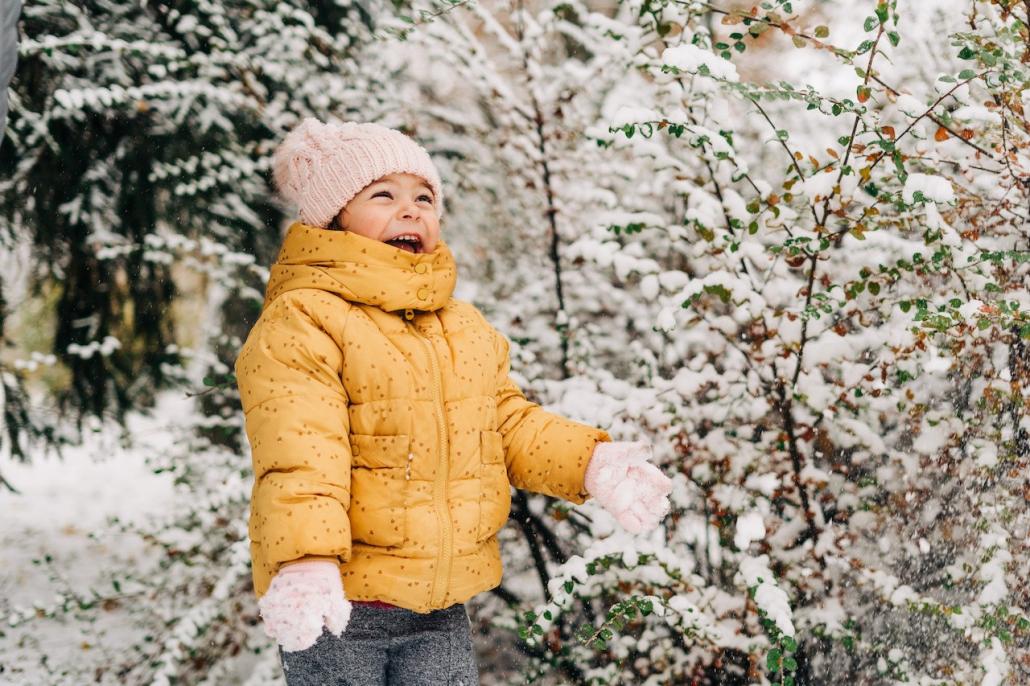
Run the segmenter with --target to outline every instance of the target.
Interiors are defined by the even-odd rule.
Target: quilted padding
[[[581,503],[588,497],[582,485],[587,464],[596,442],[610,440],[604,431],[549,413],[527,399],[509,377],[508,341],[470,304],[452,298],[457,269],[447,245],[442,240],[432,254],[413,254],[353,233],[323,230],[296,221],[289,229],[271,272],[262,313],[243,345],[235,365],[254,471],[249,528],[255,593],[262,596],[280,565],[291,560],[323,557],[337,560],[348,599],[381,600],[422,613],[446,607],[499,585],[502,570],[496,535],[509,516],[512,486]]]

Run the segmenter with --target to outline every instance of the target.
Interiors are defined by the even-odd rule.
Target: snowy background
[[[294,211],[271,192],[269,166],[275,143],[305,116],[381,122],[413,134],[432,154],[446,186],[442,232],[459,261],[458,297],[473,302],[511,339],[514,376],[532,400],[626,440],[650,439],[661,468],[674,479],[673,511],[657,532],[632,538],[598,508],[517,492],[503,539],[505,581],[470,602],[484,684],[1030,684],[1030,234],[1029,13],[1025,2],[772,0],[761,2],[301,2],[77,4],[37,0],[22,7],[17,64],[0,153],[0,360],[0,500],[5,564],[0,567],[0,684],[282,684],[277,658],[259,626],[250,578],[246,524],[251,472],[231,364],[259,310],[268,267]]]

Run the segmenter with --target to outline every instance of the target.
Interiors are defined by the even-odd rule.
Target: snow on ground
[[[36,606],[53,607],[58,593],[68,591],[89,595],[91,587],[106,595],[112,590],[104,570],[112,567],[143,571],[157,560],[149,546],[136,535],[113,533],[101,540],[90,539],[90,533],[108,531],[109,516],[142,525],[149,517],[163,515],[173,506],[172,474],[153,474],[144,457],[159,452],[175,438],[167,428],[167,417],[181,417],[190,411],[191,402],[181,392],[163,396],[154,417],[130,416],[128,423],[134,445],[123,446],[118,432],[110,427],[86,434],[83,445],[63,448],[63,459],[51,454],[27,465],[6,461],[0,468],[20,494],[0,490],[0,547],[5,553],[0,573],[0,684],[75,683],[61,676],[61,666],[83,661],[102,662],[101,654],[118,649],[120,635],[131,628],[120,611],[111,611],[109,627],[37,618],[21,621]],[[47,667],[39,662],[42,655],[47,655]]]

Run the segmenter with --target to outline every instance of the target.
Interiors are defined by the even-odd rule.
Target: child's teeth
[[[388,241],[387,242],[399,248],[407,250],[413,253],[417,252],[420,245],[420,241],[417,237],[405,236],[399,236]]]

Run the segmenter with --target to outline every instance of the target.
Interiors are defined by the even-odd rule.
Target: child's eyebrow
[[[380,180],[373,183],[372,186],[389,185],[393,185],[397,183],[396,181],[387,179],[388,180]],[[419,184],[419,186],[429,191],[432,196],[433,193],[432,189],[427,183],[423,182]]]

